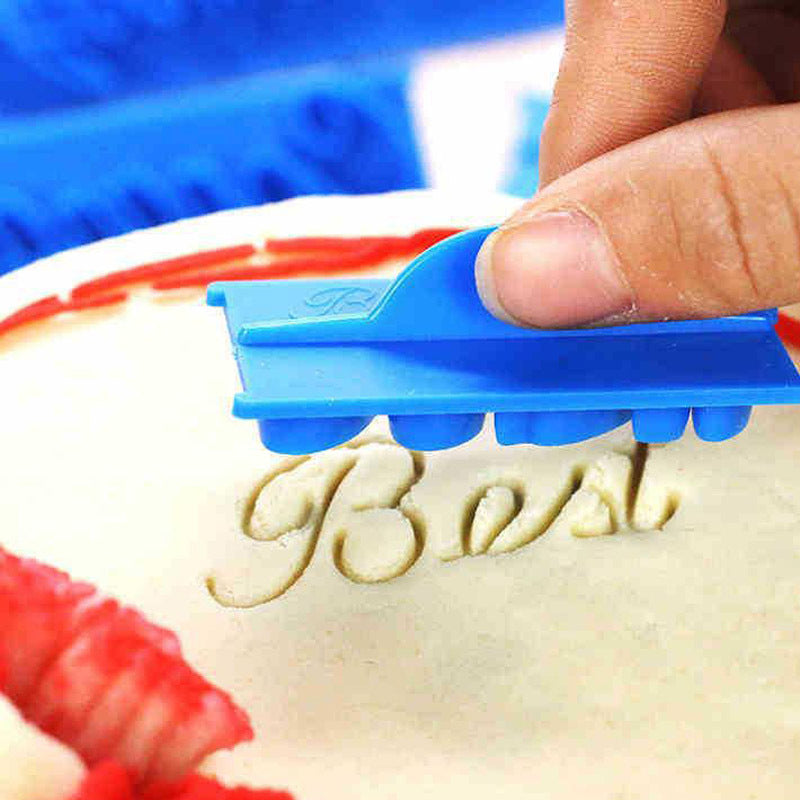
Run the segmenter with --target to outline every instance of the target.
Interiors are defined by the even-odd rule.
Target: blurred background
[[[533,193],[537,180],[538,141],[562,47],[562,0],[497,0],[493,3],[462,0],[301,0],[0,0],[0,274],[69,246],[184,217],[307,194],[376,192],[430,186],[468,191],[507,191],[524,197]]]

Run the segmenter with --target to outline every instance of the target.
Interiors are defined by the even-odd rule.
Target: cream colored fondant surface
[[[180,634],[189,660],[248,709],[256,728],[256,741],[212,758],[205,768],[228,781],[287,786],[302,800],[461,798],[637,800],[683,797],[776,800],[794,797],[800,776],[800,497],[797,489],[800,410],[781,408],[758,410],[744,435],[721,445],[700,444],[690,432],[677,444],[636,453],[626,429],[586,444],[559,448],[497,447],[488,430],[473,443],[449,452],[416,457],[388,441],[380,421],[355,444],[305,460],[285,460],[262,449],[254,425],[233,419],[229,409],[238,381],[221,315],[194,297],[152,299],[145,292],[121,310],[50,324],[0,342],[4,413],[0,419],[0,543],[14,551],[46,560],[121,597]],[[476,201],[423,194],[377,198],[307,200],[174,226],[63,255],[0,282],[0,303],[17,305],[92,274],[153,258],[269,234],[398,233],[428,225],[489,223],[502,218],[514,202],[495,197]]]
[[[80,759],[71,751],[25,722],[7,699],[0,695],[0,796],[4,800],[62,800],[76,790],[85,771]]]

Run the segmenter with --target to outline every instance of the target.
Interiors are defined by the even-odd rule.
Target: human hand
[[[475,264],[478,289],[489,310],[508,321],[539,327],[560,327],[723,315],[800,301],[800,0],[567,0],[566,47],[541,143],[541,191],[488,239]]]

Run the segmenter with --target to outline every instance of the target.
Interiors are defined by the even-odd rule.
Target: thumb
[[[513,323],[544,328],[717,316],[800,301],[800,115],[800,104],[723,113],[688,122],[645,138],[601,156],[553,182],[487,239],[476,261],[476,278],[482,301],[493,314]]]

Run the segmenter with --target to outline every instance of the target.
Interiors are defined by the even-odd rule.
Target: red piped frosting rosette
[[[0,550],[0,688],[28,720],[78,753],[91,770],[74,800],[195,800],[217,798],[261,800],[288,800],[289,794],[269,790],[227,789],[210,779],[191,774],[203,759],[215,751],[232,747],[254,736],[247,716],[226,693],[208,683],[184,661],[176,635],[151,623],[138,612],[98,593],[92,585],[73,581],[67,574],[32,560],[20,558]]]
[[[127,771],[116,762],[110,761],[98,765],[86,778],[82,785],[69,800],[292,800],[292,796],[285,792],[264,789],[260,790],[243,787],[230,788],[221,786],[217,781],[200,775],[191,775],[181,781],[170,784],[153,785],[141,791],[137,791]]]

